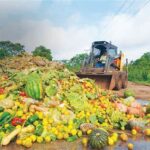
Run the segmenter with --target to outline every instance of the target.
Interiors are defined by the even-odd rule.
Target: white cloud
[[[150,50],[150,46],[149,42],[150,36],[150,20],[149,16],[150,12],[150,5],[141,10],[136,16],[132,16],[128,14],[121,14],[116,17],[106,29],[106,33],[105,31],[103,35],[104,26],[108,21],[111,16],[107,16],[98,24],[92,26],[90,25],[79,26],[73,23],[72,23],[74,19],[77,23],[80,18],[80,14],[76,13],[70,16],[67,28],[62,27],[58,26],[54,26],[49,20],[42,20],[38,21],[32,20],[24,20],[16,23],[16,22],[6,25],[0,28],[0,40],[11,40],[15,42],[20,42],[26,46],[29,51],[33,50],[36,46],[43,45],[51,49],[53,53],[55,59],[60,59],[69,58],[78,53],[86,52],[84,50],[90,48],[92,42],[96,40],[104,40],[111,41],[121,49],[126,55],[130,60],[135,59],[141,56],[145,52]]]
[[[150,46],[149,42],[150,36],[150,20],[149,16],[150,10],[150,5],[149,5],[143,9],[137,14],[134,16],[127,15],[123,14],[117,16],[115,20],[112,22],[110,30],[108,32],[107,31],[105,36],[108,40],[108,38],[118,45],[118,46],[126,52],[126,56],[131,60],[135,59],[139,57],[145,52],[146,52],[150,51]]]
[[[33,11],[39,7],[42,1],[43,0],[29,0],[31,1],[27,0],[0,0],[0,16],[12,14],[10,13],[20,13],[24,12]]]

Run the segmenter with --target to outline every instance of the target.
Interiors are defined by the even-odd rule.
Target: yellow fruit
[[[108,140],[108,144],[111,145],[109,146],[114,145],[114,140],[113,139],[109,137]]]
[[[55,133],[53,134],[58,135],[58,131],[57,130],[53,132]]]
[[[79,136],[77,137],[82,137],[82,131],[79,130],[77,134]]]
[[[128,146],[128,150],[133,150],[134,146],[132,143],[129,143]]]
[[[86,116],[89,117],[90,115],[89,111],[88,113],[87,111]]]
[[[21,125],[17,125],[16,128],[18,129],[23,127]]]
[[[21,117],[23,115],[23,111],[22,110],[18,110],[16,114],[17,116]]]
[[[118,133],[113,133],[112,135],[113,137],[117,137],[118,139]]]
[[[55,127],[52,127],[51,131],[54,133],[55,133],[56,129]]]
[[[91,134],[92,130],[90,128],[87,132],[88,135]]]
[[[117,142],[118,138],[119,137],[113,136],[111,136],[112,140],[115,142]]]
[[[77,133],[77,131],[78,130],[75,129],[71,130],[71,134],[74,135],[78,134]]]
[[[43,113],[42,112],[38,112],[38,115],[39,119],[43,119]]]
[[[73,121],[71,119],[69,122],[69,125],[73,125]]]
[[[146,129],[145,128],[144,133],[146,136],[150,136],[150,129]]]
[[[138,132],[134,129],[132,129],[131,133],[133,134],[131,135],[136,135],[137,133]]]
[[[63,134],[62,133],[58,133],[57,138],[58,139],[60,140],[63,139]]]
[[[5,124],[5,128],[7,128],[9,125],[10,124]]]
[[[43,142],[43,138],[39,136],[38,138],[37,136],[37,141],[38,143],[42,143]]]
[[[82,144],[85,146],[87,146],[88,140],[88,138],[83,138],[82,140]]]
[[[31,142],[32,142],[32,141],[31,137],[28,137],[27,136],[26,141]]]
[[[51,124],[53,123],[53,119],[51,118],[47,121]]]
[[[23,116],[21,118],[26,120],[27,118],[27,116],[23,114]]]
[[[128,136],[124,133],[123,132],[120,136],[120,138],[121,140],[126,142],[128,140]]]
[[[74,128],[72,127],[74,126],[70,125],[68,126],[68,130],[70,130]]]
[[[28,147],[26,148],[30,148],[32,145],[32,144],[31,140],[27,140],[29,139],[25,140],[22,142],[23,146]]]
[[[50,136],[47,136],[44,138],[46,142],[50,142],[51,140]]]
[[[37,122],[36,120],[33,124],[36,126],[39,124],[38,120]]]
[[[66,139],[70,136],[68,135],[70,134],[66,133],[63,135],[64,139]]]
[[[7,96],[5,94],[0,94],[0,100],[2,100]]]
[[[22,140],[21,139],[17,139],[16,142],[17,145],[21,145],[22,144]]]
[[[36,135],[31,135],[31,139],[33,143],[34,142],[36,141]]]
[[[43,120],[42,124],[45,126],[49,125],[48,124],[48,121],[47,120]]]

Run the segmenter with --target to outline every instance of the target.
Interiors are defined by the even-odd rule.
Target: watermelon
[[[41,100],[43,95],[42,81],[39,75],[40,74],[34,73],[33,73],[29,75],[25,88],[25,91],[28,96],[36,100]]]

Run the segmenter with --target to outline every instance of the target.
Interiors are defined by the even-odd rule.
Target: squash
[[[94,129],[90,135],[89,140],[90,144],[92,148],[100,149],[107,145],[108,138],[109,134],[108,133],[105,129],[101,128],[97,129]]]
[[[135,119],[137,118],[133,119],[132,119],[128,121],[128,123],[131,129],[136,129],[138,131],[142,131],[145,127],[147,122],[146,121],[142,119],[137,119],[139,118]]]
[[[34,99],[38,100],[42,99],[43,94],[42,81],[40,77],[37,73],[32,73],[31,76],[30,74],[26,84],[25,89],[26,94],[30,97]]]

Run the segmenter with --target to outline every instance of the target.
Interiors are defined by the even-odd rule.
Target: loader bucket
[[[77,76],[81,78],[89,78],[95,80],[96,83],[100,88],[107,89],[111,90],[115,88],[115,79],[113,75],[111,74],[83,74],[77,73]]]

